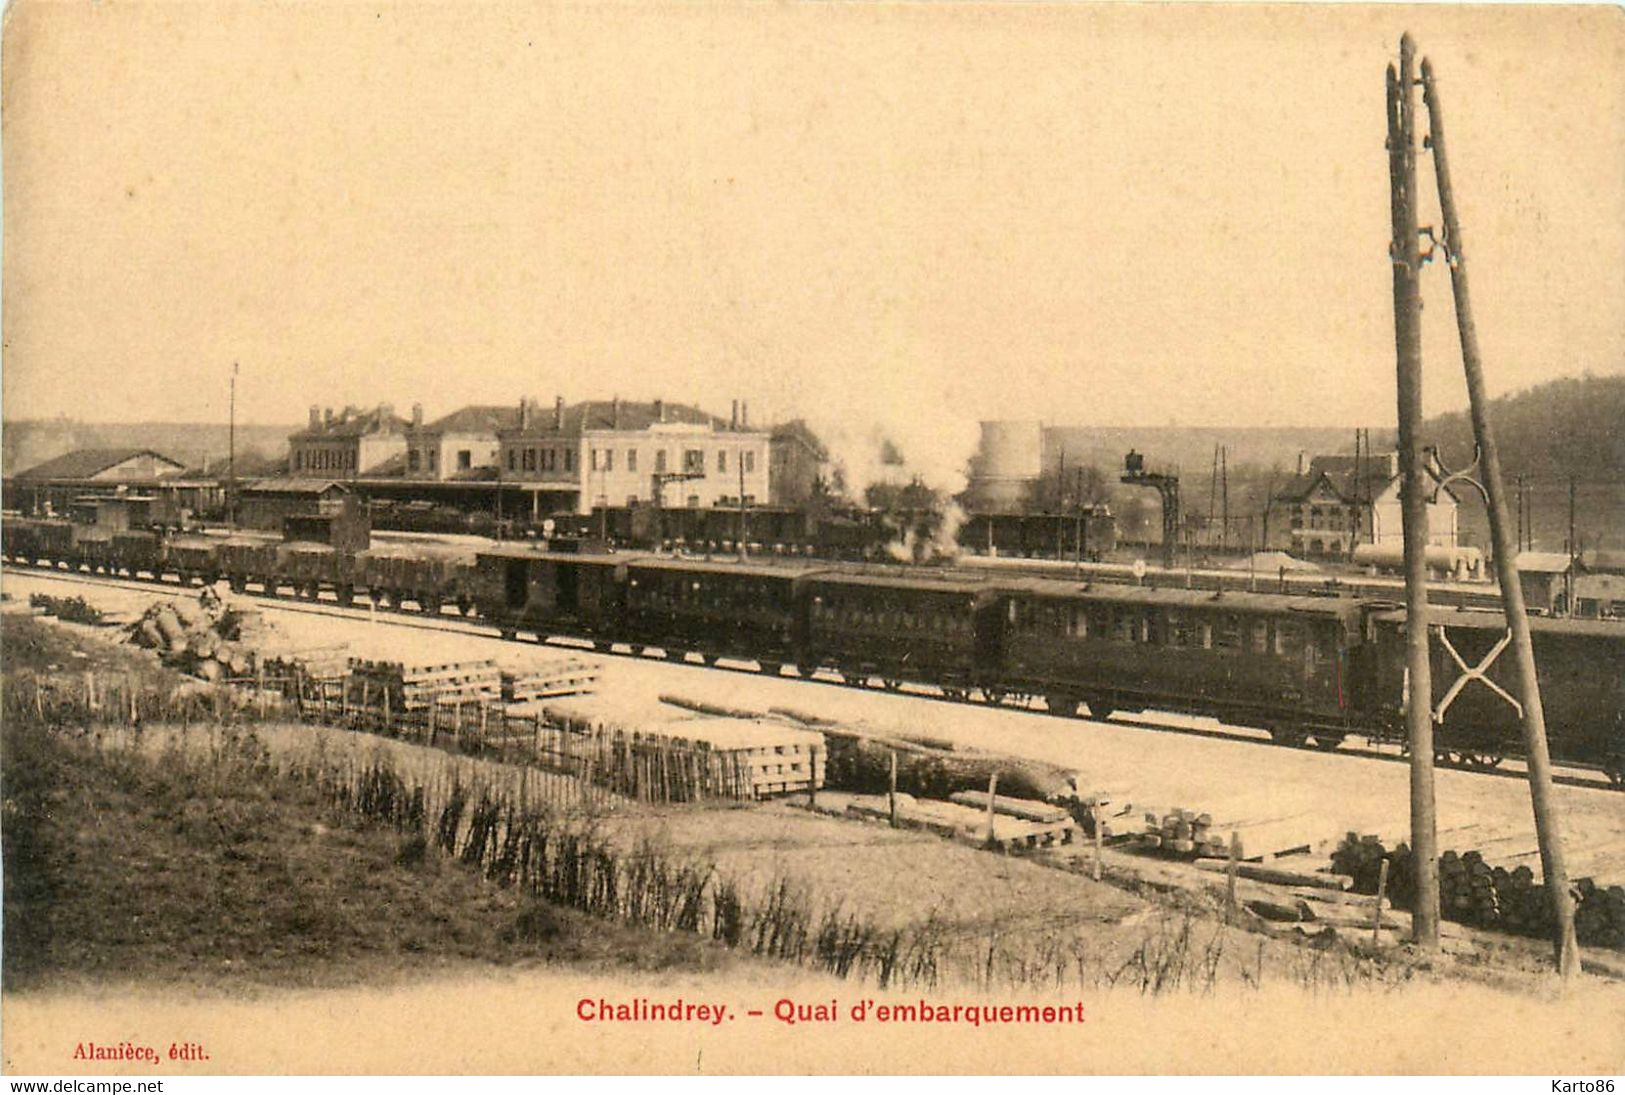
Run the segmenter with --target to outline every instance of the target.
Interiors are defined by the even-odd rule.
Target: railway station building
[[[425,424],[421,404],[414,404],[409,427],[405,430],[406,450],[404,477],[412,480],[453,481],[495,480],[501,447],[498,432],[518,427],[521,413],[516,405],[468,405]]]
[[[641,506],[702,508],[762,504],[769,500],[770,433],[749,426],[745,403],[736,401],[731,419],[721,419],[693,406],[661,400],[638,402],[615,399],[566,404],[560,397],[549,410],[529,400],[520,405],[518,424],[498,431],[499,451],[497,482],[505,492],[515,487],[529,497],[533,517],[554,513],[590,514],[597,507]]]
[[[373,409],[364,411],[349,405],[340,412],[311,406],[307,428],[290,435],[289,473],[293,476],[347,479],[399,473],[399,466],[404,463],[407,447],[406,432],[411,423],[396,416],[390,404],[380,404]]]
[[[67,515],[73,506],[91,499],[119,496],[144,496],[195,509],[194,493],[218,488],[212,480],[194,478],[181,462],[151,449],[131,448],[81,449],[49,459],[6,478],[4,486],[5,506],[33,516]]]
[[[1344,454],[1315,456],[1273,499],[1289,514],[1290,553],[1300,558],[1349,559],[1360,544],[1399,546],[1403,540],[1398,453],[1393,452],[1359,456]],[[1447,487],[1441,487],[1428,507],[1429,545],[1448,548],[1458,547],[1458,501]],[[1443,478],[1436,462],[1430,459],[1425,468],[1436,486]]]

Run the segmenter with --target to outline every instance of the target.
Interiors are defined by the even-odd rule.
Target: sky
[[[467,403],[666,397],[722,412],[742,397],[756,421],[796,417],[962,440],[975,419],[1034,419],[1072,425],[1391,425],[1395,411],[1383,71],[1407,28],[1438,70],[1486,371],[1494,394],[1561,376],[1625,371],[1625,17],[1618,8],[1199,7],[912,3],[417,5],[162,4],[17,0],[4,30],[4,417],[71,416],[93,421],[224,421],[231,363],[239,363],[238,421],[302,423],[310,405],[423,404],[431,417]],[[1446,269],[1437,262],[1424,275],[1428,411],[1465,405]],[[1435,223],[1430,159],[1422,157],[1424,223]]]

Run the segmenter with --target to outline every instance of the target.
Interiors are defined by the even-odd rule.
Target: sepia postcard
[[[1618,6],[924,2],[284,3],[15,0],[5,7],[0,82],[3,183],[0,1067],[9,1077],[115,1076],[146,1092],[184,1077],[323,1075],[1531,1075],[1565,1093],[1609,1092],[1625,1061],[1625,25]]]

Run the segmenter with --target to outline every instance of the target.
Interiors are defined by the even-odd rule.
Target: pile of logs
[[[1532,936],[1544,936],[1552,930],[1550,901],[1544,885],[1536,882],[1532,869],[1522,865],[1512,869],[1490,865],[1477,850],[1463,853],[1445,851],[1439,859],[1440,913],[1445,920]],[[1391,865],[1388,890],[1397,908],[1412,909],[1414,896],[1412,851],[1402,843],[1389,853],[1376,837],[1349,834],[1331,858],[1336,872],[1352,876],[1356,892],[1375,893],[1381,863],[1386,858]],[[1580,944],[1625,949],[1625,887],[1600,885],[1586,877],[1575,882],[1575,927]]]
[[[1583,943],[1625,950],[1625,886],[1600,887],[1591,878],[1583,878],[1576,885],[1581,898],[1576,913],[1576,930],[1578,939]]]
[[[239,617],[188,597],[153,602],[131,628],[131,641],[144,648],[157,650],[165,663],[190,674],[211,682],[248,676],[255,670],[255,654],[246,644],[233,638],[242,634]]]
[[[1157,849],[1167,854],[1192,859],[1199,857],[1221,857],[1228,854],[1228,846],[1224,838],[1214,830],[1211,814],[1177,808],[1160,816],[1149,812],[1145,815],[1145,832],[1140,842],[1143,847]]]

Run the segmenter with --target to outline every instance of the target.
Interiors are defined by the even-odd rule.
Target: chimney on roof
[[[554,430],[562,430],[564,426],[564,400],[561,394],[555,398],[554,411]]]
[[[739,399],[732,400],[729,430],[735,430],[739,429]]]
[[[321,408],[317,405],[311,405],[309,409],[309,428],[314,429],[319,428],[321,424]]]
[[[612,397],[611,414],[611,425],[612,429],[618,430],[621,424],[620,415],[620,402],[618,394]]]
[[[411,423],[414,428],[420,428],[423,424],[423,407],[421,403],[414,403],[412,406]]]
[[[323,422],[324,427],[330,427],[334,424],[335,414],[333,408],[329,407],[324,409]]]
[[[739,407],[739,429],[748,429],[748,402],[741,400]]]
[[[522,397],[519,402],[518,407],[518,416],[517,425],[519,429],[524,430],[529,428],[530,424],[530,399]]]
[[[1297,474],[1301,476],[1305,473],[1304,461],[1305,453],[1301,449],[1298,455],[1297,470]]]
[[[386,403],[381,403],[377,406],[376,413],[376,423],[378,428],[382,429],[387,427],[391,419],[394,417],[392,404]]]

